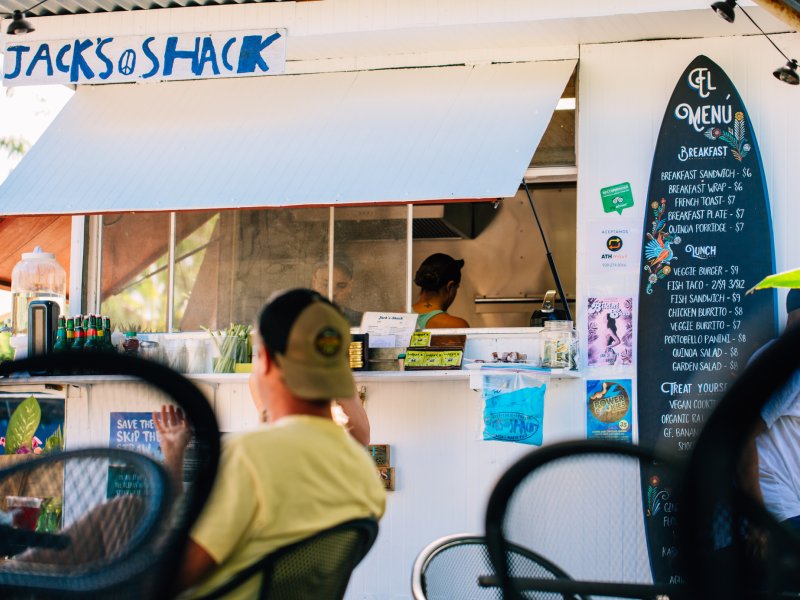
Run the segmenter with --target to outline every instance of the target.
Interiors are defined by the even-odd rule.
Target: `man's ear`
[[[273,366],[273,359],[264,346],[260,346],[255,354],[253,368],[258,373],[264,375],[268,373]]]

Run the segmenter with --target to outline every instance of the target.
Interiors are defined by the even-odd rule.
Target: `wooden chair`
[[[261,577],[259,600],[340,600],[344,595],[352,572],[373,545],[378,529],[377,520],[370,518],[363,518],[345,522],[284,547],[264,557],[249,567],[241,571],[223,585],[201,599],[206,600],[221,598],[255,577]]]
[[[499,599],[503,596],[500,587],[479,587],[478,578],[493,572],[485,537],[473,534],[454,534],[437,539],[421,551],[415,561],[412,572],[412,593],[414,600],[464,600]],[[513,577],[530,577],[554,579],[569,579],[568,575],[556,565],[536,553],[511,543],[508,550],[508,564]],[[547,594],[538,597],[569,600],[576,597],[571,595]]]
[[[489,554],[496,576],[482,578],[482,584],[499,585],[505,599],[537,598],[580,595],[654,599],[666,594],[673,600],[681,595],[682,587],[674,585],[657,585],[653,583],[647,551],[641,484],[641,468],[655,460],[652,453],[634,445],[600,441],[575,441],[549,445],[525,455],[505,472],[491,493],[486,512],[486,537]],[[509,556],[514,545],[522,546],[558,564],[574,578],[520,577],[514,572]],[[659,458],[662,467],[670,463]]]

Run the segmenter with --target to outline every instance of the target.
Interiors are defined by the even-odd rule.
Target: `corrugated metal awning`
[[[555,61],[128,85],[82,86],[0,189],[0,214],[77,214],[122,211],[179,210],[493,198],[514,195],[575,64],[575,60]]]

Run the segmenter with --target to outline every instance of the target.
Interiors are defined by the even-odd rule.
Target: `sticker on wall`
[[[611,380],[587,380],[586,386],[587,392],[587,439],[602,439],[620,442],[632,443],[632,398],[631,394],[632,384],[631,379]]]
[[[616,212],[621,215],[623,210],[634,206],[634,202],[631,187],[628,181],[603,188],[600,191],[604,212]]]
[[[626,297],[588,298],[587,315],[588,342],[587,359],[589,367],[600,367],[623,366],[632,365],[632,297]]]
[[[638,270],[638,240],[641,234],[636,223],[622,223],[612,226],[600,221],[590,223],[590,236],[589,240],[590,256],[590,274],[595,277],[599,276],[604,278],[612,274],[621,274],[627,271],[633,272]]]
[[[483,439],[488,440],[513,442],[541,446],[543,437],[544,398],[546,390],[547,375],[507,368],[503,369],[482,368],[483,379],[484,417]]]

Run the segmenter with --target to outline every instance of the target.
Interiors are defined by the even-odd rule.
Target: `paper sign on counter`
[[[414,313],[391,313],[367,312],[362,316],[361,331],[369,334],[370,346],[374,348],[383,347],[408,347],[415,328],[418,315]]]

